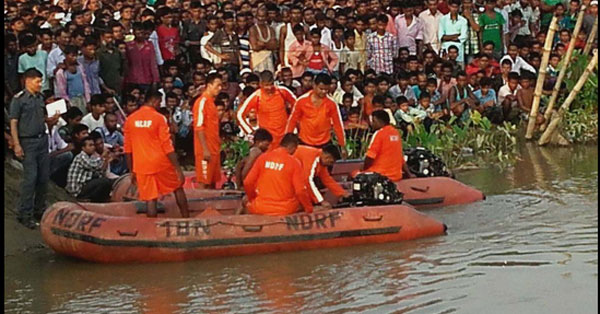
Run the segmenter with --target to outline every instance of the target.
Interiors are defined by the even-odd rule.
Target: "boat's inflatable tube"
[[[435,208],[452,205],[467,204],[483,200],[485,197],[482,192],[453,179],[446,177],[428,177],[424,178],[405,179],[396,183],[399,189],[404,195],[405,202],[412,205],[418,209],[424,209]],[[111,199],[113,202],[128,201],[137,199],[137,190],[131,188],[129,176],[125,176],[115,183]],[[186,194],[188,198],[200,199],[201,198],[209,200],[215,198],[228,195],[233,196],[237,195],[241,198],[241,191],[229,190],[200,190],[192,188],[186,188]],[[323,190],[324,198],[332,204],[337,204],[337,198],[328,191]],[[342,186],[348,190],[351,189],[351,182],[341,182]],[[167,195],[161,200],[173,199],[173,195]]]
[[[394,242],[444,234],[446,229],[444,224],[407,206],[401,205],[336,209],[309,214],[301,213],[287,216],[229,215],[237,205],[230,201],[208,203],[191,200],[190,205],[193,218],[181,219],[174,201],[159,202],[159,218],[146,218],[145,213],[145,204],[137,201],[131,202],[102,204],[58,202],[45,211],[41,224],[42,237],[49,247],[58,253],[89,261],[105,263],[146,262],[170,262],[217,257],[221,257],[347,246],[371,243]],[[204,209],[214,204],[220,205],[223,209]]]

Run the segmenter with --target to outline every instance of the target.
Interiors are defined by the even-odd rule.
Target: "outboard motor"
[[[410,171],[418,177],[432,177],[437,176],[454,177],[449,172],[444,162],[437,156],[428,150],[422,147],[418,147],[414,148],[409,148],[404,150],[404,158]]]
[[[397,188],[395,183],[383,175],[376,173],[360,173],[353,179],[352,188],[352,195],[341,202],[345,204],[353,207],[399,204],[403,201],[403,194]]]

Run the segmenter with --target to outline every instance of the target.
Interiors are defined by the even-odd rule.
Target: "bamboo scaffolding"
[[[581,28],[586,7],[583,4],[580,9],[572,37],[570,41],[569,46],[565,55],[563,63],[553,89],[553,92],[547,106],[544,116],[545,120],[541,126],[539,130],[544,131],[547,126],[552,114],[553,107],[558,97],[561,85],[567,71],[575,46],[576,40]]]
[[[553,15],[543,49],[543,54],[539,70],[538,77],[534,93],[534,98],[531,109],[527,128],[525,138],[529,140],[532,138],[537,118],[541,96],[545,78],[547,71],[547,66],[552,46],[554,35],[557,29],[557,17]]]
[[[585,55],[589,54],[591,50],[597,33],[598,23],[598,16],[596,16],[592,29],[588,37],[586,44],[584,48],[583,53]]]
[[[567,98],[560,108],[559,108],[558,112],[553,115],[552,120],[545,131],[542,135],[538,143],[539,145],[543,145],[547,144],[550,140],[554,132],[557,128],[563,117],[566,111],[568,111],[571,103],[572,103],[576,96],[580,91],[582,87],[587,81],[589,76],[593,71],[597,64],[598,60],[598,51],[599,50],[595,49],[594,54],[584,72],[577,82],[573,89],[569,94]]]

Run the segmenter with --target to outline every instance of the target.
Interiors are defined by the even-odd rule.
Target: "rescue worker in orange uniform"
[[[296,102],[296,98],[293,92],[282,86],[274,86],[274,80],[273,73],[267,70],[260,73],[260,88],[253,93],[242,103],[237,112],[237,121],[244,133],[251,134],[254,132],[252,127],[246,120],[247,116],[253,108],[256,112],[259,127],[267,130],[273,137],[273,141],[270,148],[272,149],[276,148],[284,135],[289,112]]]
[[[390,118],[387,112],[383,110],[377,110],[372,113],[373,120],[371,125],[376,131],[373,135],[367,151],[364,163],[363,172],[375,172],[387,177],[393,181],[398,181],[402,179],[404,170],[410,178],[415,177],[410,171],[404,160],[401,135],[396,128],[390,125]]]
[[[263,154],[257,159],[244,181],[244,187],[248,201],[248,210],[250,214],[273,215],[285,215],[292,214],[300,210],[300,206],[308,213],[313,213],[313,208],[309,194],[306,188],[301,162],[292,156],[298,146],[298,137],[294,134],[286,134],[283,138],[278,148]]]
[[[177,204],[183,218],[189,217],[188,203],[183,188],[184,176],[177,159],[172,142],[168,123],[166,117],[157,111],[160,107],[162,99],[162,93],[151,89],[146,96],[144,105],[128,117],[123,128],[124,134],[124,149],[128,167],[132,169],[131,178],[132,185],[137,185],[139,193],[139,200],[147,202],[147,217],[157,217],[157,200],[159,196],[174,192]]]
[[[331,166],[340,158],[338,148],[332,145],[328,145],[321,149],[303,145],[299,145],[293,156],[302,162],[303,169],[303,175],[306,180],[305,182],[311,196],[313,203],[319,204],[326,208],[331,208],[331,204],[325,201],[316,184],[314,179],[319,178],[323,185],[331,191],[337,198],[350,196],[331,176],[328,169]]]
[[[220,120],[218,111],[215,105],[215,98],[220,92],[222,88],[222,78],[218,73],[208,74],[206,81],[206,88],[204,92],[195,102],[193,106],[194,147],[196,175],[199,189],[210,188],[215,188],[215,184],[220,180],[221,172],[220,149],[221,144],[220,133]]]
[[[330,143],[331,137],[330,133],[333,128],[344,159],[348,156],[345,147],[345,134],[341,115],[338,106],[332,99],[327,96],[331,83],[331,77],[327,74],[321,73],[316,76],[313,86],[313,90],[305,94],[298,99],[286,126],[286,132],[292,132],[296,127],[300,127],[298,135],[302,144],[311,146],[321,148]]]

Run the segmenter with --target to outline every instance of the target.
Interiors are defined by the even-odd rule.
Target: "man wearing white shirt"
[[[46,71],[48,79],[52,79],[55,77],[55,73],[58,68],[58,65],[64,61],[65,57],[64,50],[67,45],[69,45],[71,39],[71,35],[69,31],[65,28],[60,31],[58,35],[57,40],[58,47],[54,48],[48,55]]]
[[[428,9],[424,11],[419,14],[419,18],[423,23],[423,42],[427,48],[433,49],[438,54],[440,51],[441,45],[438,37],[439,23],[443,15],[437,9],[438,4],[438,0],[427,0],[427,5]]]
[[[95,130],[96,128],[103,127],[105,123],[104,122],[104,116],[105,108],[104,97],[100,94],[96,94],[91,96],[90,105],[91,111],[86,115],[82,118],[81,123],[88,126],[89,130]]]
[[[505,60],[509,60],[512,64],[511,71],[521,74],[521,70],[526,70],[531,72],[536,73],[535,68],[528,63],[521,57],[518,54],[518,46],[515,42],[508,44],[508,53],[504,57],[500,59],[500,65]]]
[[[519,83],[519,74],[515,72],[510,72],[508,75],[508,80],[505,85],[500,88],[498,94],[498,104],[503,108],[504,120],[511,120],[514,116],[515,112],[517,115],[519,112],[518,107],[517,96],[516,95],[520,88]],[[515,110],[512,109],[515,108]]]
[[[440,20],[438,36],[441,43],[441,51],[447,51],[450,46],[454,46],[458,48],[458,53],[457,62],[464,66],[464,44],[468,37],[468,21],[463,17],[458,14],[458,12],[460,5],[460,0],[451,0],[449,4],[450,12],[442,17]]]
[[[414,2],[410,1],[401,2],[404,14],[400,14],[395,17],[395,25],[399,46],[408,48],[411,55],[417,55],[417,53],[422,51],[423,31],[424,26],[420,18],[414,15]]]

